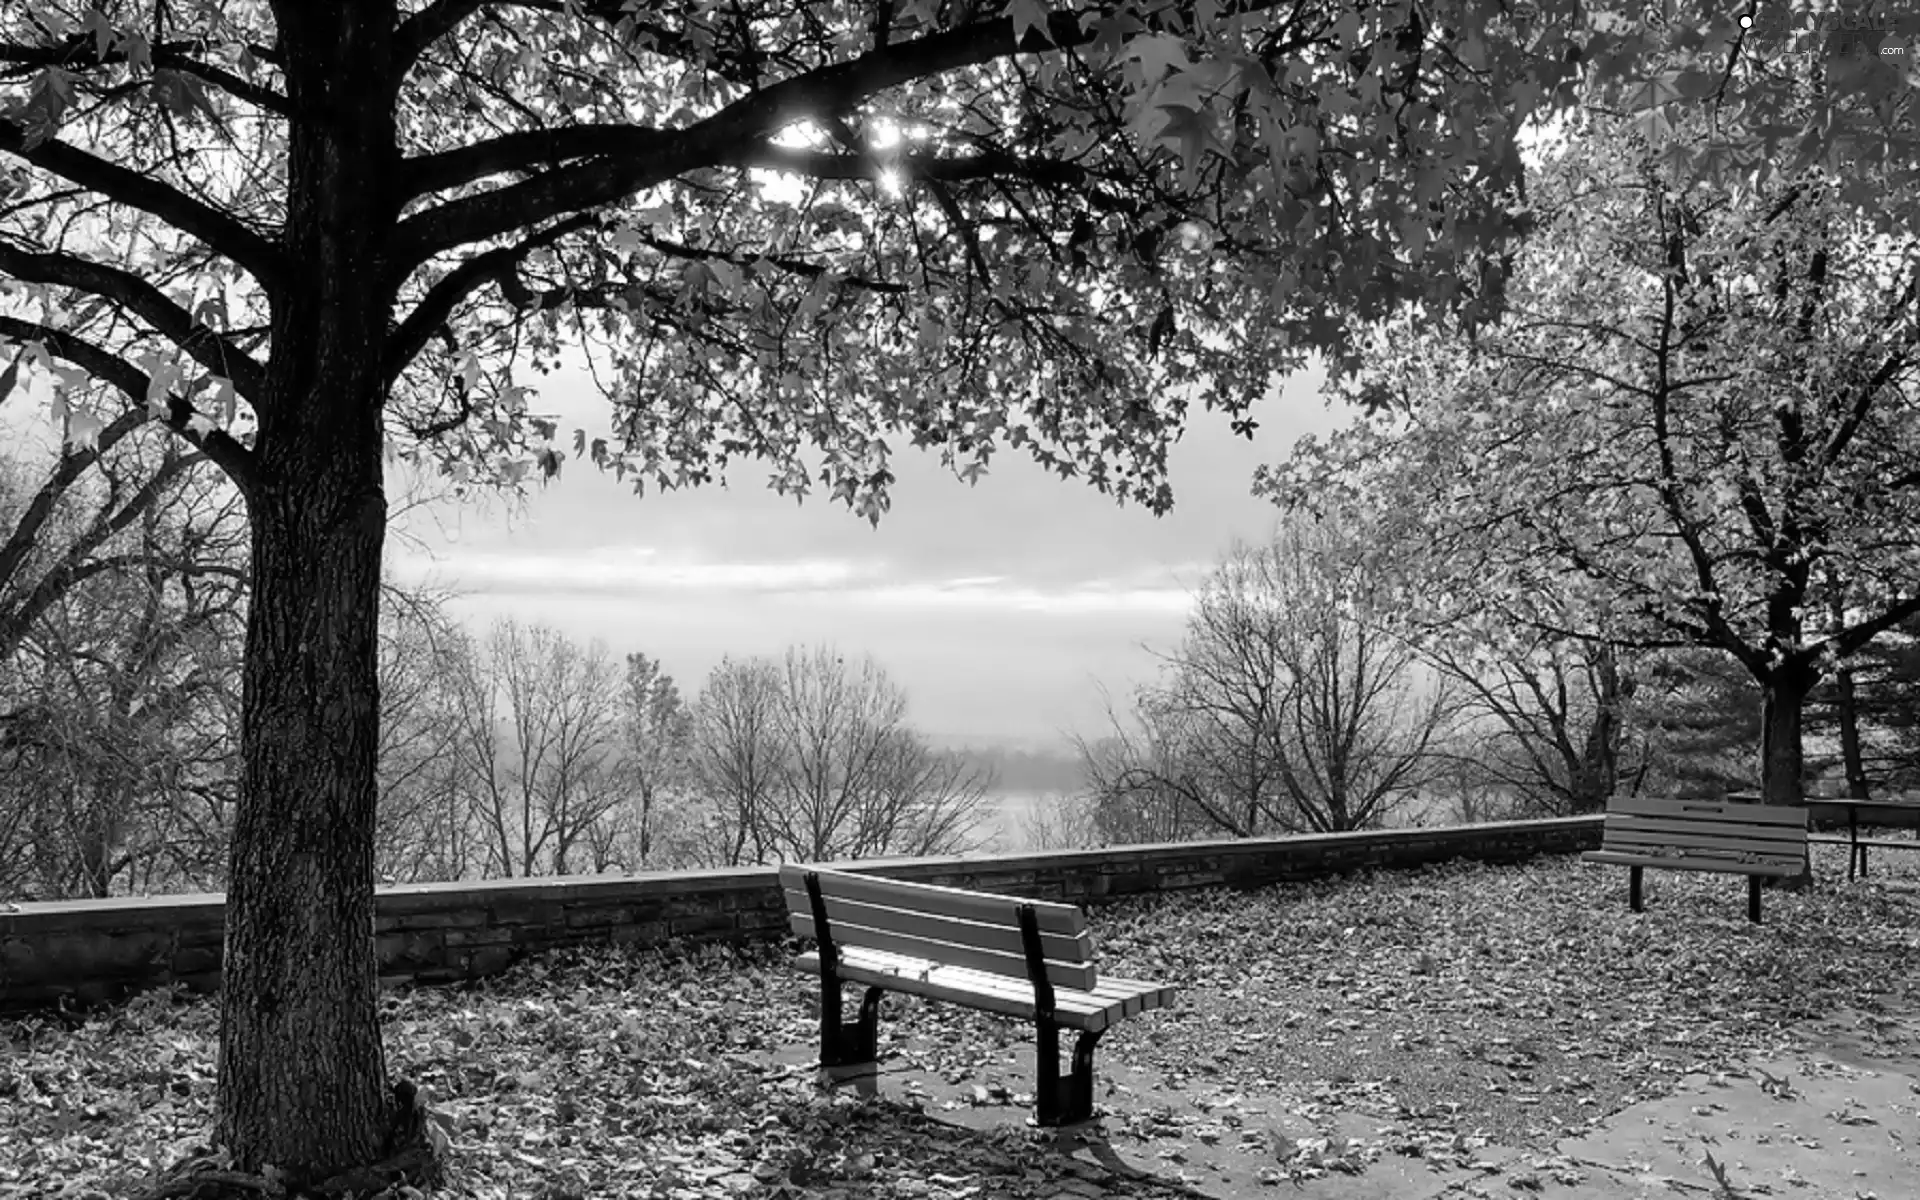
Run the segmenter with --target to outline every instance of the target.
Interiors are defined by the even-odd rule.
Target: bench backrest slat
[[[831,935],[836,946],[860,946],[1026,980],[1030,977],[1017,915],[1022,905],[1033,906],[1047,960],[1047,978],[1057,986],[1090,991],[1097,981],[1084,914],[1076,906],[993,895],[824,870],[817,870]],[[795,863],[779,871],[795,934],[817,937],[805,880],[807,869]]]
[[[1805,831],[1776,826],[1737,828],[1712,823],[1671,821],[1641,818],[1625,818],[1611,824],[1605,831],[1606,840],[1685,845],[1716,846],[1797,853],[1806,843]]]
[[[1640,797],[1615,797],[1608,803],[1607,812],[1609,819],[1616,814],[1682,819],[1715,820],[1756,825],[1771,825],[1806,828],[1808,812],[1801,807],[1700,799],[1667,799]]]
[[[1024,904],[1033,907],[1040,931],[1076,935],[1088,929],[1085,914],[1075,905],[1018,898],[818,868],[811,869],[819,875],[824,895],[894,907],[910,907],[922,912],[988,923],[1017,924],[1017,909]],[[810,869],[801,864],[786,864],[779,871],[783,888],[806,893],[805,876]]]
[[[829,921],[834,928],[851,925],[940,942],[968,945],[1023,957],[1025,952],[1023,937],[1017,925],[986,923],[901,908],[848,900],[827,891],[824,895]],[[1091,937],[1086,932],[1076,935],[1041,932],[1042,950],[1047,959],[1075,964],[1089,963],[1092,959]],[[785,894],[790,912],[810,915],[810,900],[804,891],[787,890]]]

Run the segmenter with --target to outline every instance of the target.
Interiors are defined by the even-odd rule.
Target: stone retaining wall
[[[781,936],[787,922],[774,868],[413,885],[381,889],[376,900],[380,973],[385,981],[448,982],[496,973],[521,956],[556,947],[590,944],[655,945],[671,939],[740,940]],[[1337,875],[1364,868],[1406,868],[1456,859],[1507,862],[1598,847],[1601,825],[1597,816],[1454,827],[960,858],[894,859],[844,865],[890,877],[1086,904],[1142,893],[1214,886],[1244,888]],[[135,991],[176,983],[207,991],[218,985],[223,897],[211,895],[0,905],[0,1011],[23,1011],[66,1002],[89,1004],[118,1000]]]

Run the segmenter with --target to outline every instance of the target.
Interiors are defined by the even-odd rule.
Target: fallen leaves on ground
[[[718,1198],[1189,1196],[1186,1159],[1228,1150],[1255,1158],[1267,1183],[1362,1171],[1386,1155],[1471,1169],[1490,1145],[1530,1150],[1530,1176],[1571,1182],[1578,1168],[1552,1155],[1552,1142],[1694,1074],[1733,1071],[1751,1056],[1787,1053],[1807,1020],[1840,1012],[1912,1011],[1920,985],[1920,856],[1879,855],[1874,880],[1847,884],[1824,856],[1814,889],[1768,892],[1764,925],[1747,923],[1741,879],[1649,871],[1647,912],[1628,912],[1624,871],[1561,858],[1508,867],[1454,865],[1236,892],[1209,890],[1130,900],[1093,911],[1103,972],[1186,984],[1179,1006],[1123,1022],[1100,1045],[1105,1138],[1167,1168],[1151,1174],[1092,1166],[1020,1124],[1033,1082],[1030,1029],[949,1006],[892,998],[882,1022],[888,1067],[925,1070],[948,1098],[918,1088],[880,1102],[821,1090],[805,1061],[818,1036],[814,987],[790,969],[793,946],[553,953],[472,987],[404,989],[382,999],[391,1071],[422,1086],[456,1146],[451,1194],[560,1200],[591,1196]],[[211,1001],[154,993],[74,1027],[50,1017],[1,1024],[0,1198],[121,1196],[160,1169],[203,1151],[211,1116],[218,1017]],[[939,1121],[943,1107],[1003,1107],[1007,1124],[981,1131]]]

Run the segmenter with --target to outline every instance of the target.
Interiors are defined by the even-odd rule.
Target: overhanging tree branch
[[[783,254],[750,254],[698,247],[648,234],[641,234],[640,242],[670,257],[692,261],[724,261],[744,268],[755,262],[762,262],[792,274],[811,279],[817,279],[829,273],[828,268],[822,264]],[[904,295],[910,291],[909,286],[902,283],[858,275],[835,274],[837,285],[851,289],[889,295]]]
[[[136,408],[109,424],[101,433],[102,440],[123,421],[131,419],[137,424],[149,419],[145,404],[152,378],[125,359],[85,339],[31,322],[0,314],[0,337],[43,345],[49,354],[72,363],[125,394]],[[166,427],[189,442],[224,470],[245,495],[257,490],[259,469],[253,451],[217,427],[203,433],[194,427],[194,420],[205,416],[183,397],[174,392],[166,397],[166,416],[158,418]],[[97,453],[76,468],[76,472],[97,459]]]
[[[155,69],[178,71],[198,78],[253,106],[282,115],[288,113],[288,103],[285,97],[269,88],[194,57],[188,51],[198,48],[190,42],[173,42],[149,47],[146,58]],[[125,46],[115,46],[102,53],[92,34],[79,33],[56,45],[46,46],[0,45],[0,62],[11,62],[31,66],[59,67],[71,71],[83,71],[94,67],[128,63],[129,56]]]
[[[613,33],[622,34],[658,55],[697,65],[730,82],[752,85],[771,56],[748,45],[724,46],[697,41],[687,33],[641,19],[644,9],[626,0],[439,0],[402,22],[396,31],[393,81],[396,90],[416,62],[433,44],[454,31],[468,17],[486,7],[519,8],[601,22]]]
[[[486,6],[487,0],[437,0],[402,21],[394,33],[392,56],[392,81],[395,91],[423,53],[436,42],[449,34],[470,16]]]
[[[622,124],[587,124],[560,128],[518,131],[450,150],[410,158],[402,164],[401,193],[408,198],[456,187],[493,175],[557,166],[580,159],[608,156],[641,157],[652,153],[674,136],[671,132]]]
[[[1878,635],[1893,629],[1920,612],[1920,597],[1914,597],[1889,606],[1874,617],[1842,631],[1831,642],[1835,654],[1841,658],[1852,654],[1864,647]]]
[[[466,261],[433,286],[397,328],[388,343],[388,358],[385,365],[388,381],[396,379],[464,300],[489,283],[505,281],[533,251],[551,245],[573,232],[596,224],[594,216],[578,213],[515,244],[481,253]]]
[[[150,214],[194,238],[249,272],[265,287],[273,289],[283,281],[282,256],[272,242],[229,215],[149,175],[114,163],[53,138],[30,145],[25,128],[16,122],[0,118],[0,153],[8,154],[110,200]]]
[[[1820,452],[1820,464],[1824,469],[1835,463],[1850,447],[1856,434],[1863,425],[1874,402],[1893,381],[1912,364],[1909,356],[1920,339],[1920,334],[1908,338],[1884,358],[1871,376],[1856,387],[1852,398]]]
[[[266,391],[266,375],[262,365],[216,330],[199,321],[150,282],[129,271],[63,253],[33,253],[0,243],[0,273],[22,280],[70,288],[117,303],[147,323],[157,334],[175,344],[213,374],[231,380],[237,394],[258,406]],[[144,392],[135,397],[144,401]]]
[[[1078,187],[1087,183],[1087,171],[1077,164],[1051,159],[1020,157],[995,150],[959,157],[910,154],[886,160],[888,165],[896,166],[906,178],[944,182],[1014,178],[1036,183]],[[735,164],[792,173],[816,179],[837,180],[873,179],[873,160],[870,156],[813,151],[764,143],[735,158]]]
[[[576,160],[609,157],[640,157],[651,154],[677,136],[673,132],[622,125],[601,124],[516,132],[467,146],[408,159],[403,168],[402,193],[410,198],[467,184],[492,175],[559,167]],[[1084,168],[1068,162],[989,151],[960,157],[910,154],[891,161],[911,178],[946,181],[1009,177],[1068,187],[1082,186],[1088,177]],[[725,156],[726,164],[787,172],[817,179],[858,180],[875,177],[871,156],[814,151],[762,143]]]
[[[1039,52],[1088,41],[1076,13],[1054,13],[1046,25],[1052,40],[1032,29],[1020,40],[1010,17],[985,21],[877,49],[850,61],[824,66],[768,86],[681,130],[634,131],[624,142],[646,152],[605,156],[551,170],[521,182],[440,205],[402,221],[396,233],[394,261],[398,270],[408,271],[437,254],[573,212],[603,206],[697,168],[733,163],[743,147],[755,147],[805,115],[842,113],[873,96],[902,84],[987,62],[1019,49]]]

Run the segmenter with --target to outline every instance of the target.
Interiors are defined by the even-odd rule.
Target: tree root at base
[[[444,1138],[435,1139],[429,1111],[411,1082],[403,1080],[393,1086],[395,1103],[381,1159],[343,1171],[315,1183],[305,1183],[277,1174],[258,1174],[231,1170],[219,1156],[198,1156],[171,1169],[145,1189],[135,1193],[133,1200],[380,1200],[404,1195],[403,1188],[427,1192],[444,1182],[447,1164],[443,1150]]]

